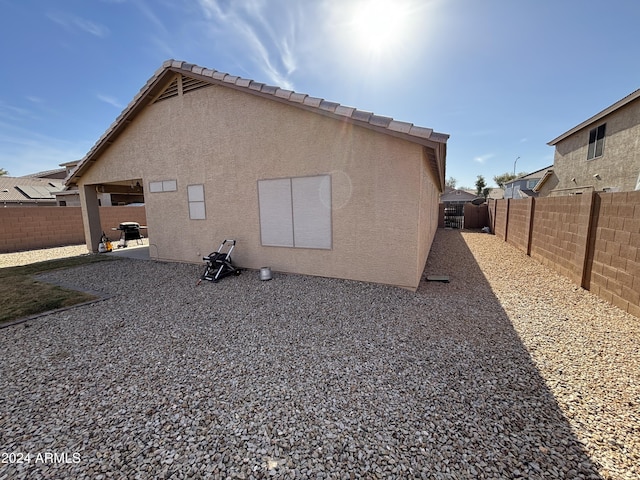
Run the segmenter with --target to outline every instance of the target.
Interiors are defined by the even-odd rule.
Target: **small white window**
[[[150,182],[149,185],[149,191],[152,193],[162,192],[163,191],[162,186],[162,182]]]
[[[162,182],[163,186],[163,191],[167,192],[170,191],[176,191],[177,189],[177,181],[175,180],[166,180]]]
[[[204,185],[198,184],[200,185],[188,185],[188,195],[189,211],[190,219],[197,220],[201,220],[206,219],[205,203],[204,198]]]
[[[164,192],[177,191],[177,180],[165,180],[163,181],[157,181],[149,183],[149,192],[152,193]]]

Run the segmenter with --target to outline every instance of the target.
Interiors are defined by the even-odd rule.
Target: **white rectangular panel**
[[[272,180],[262,180],[258,181],[259,208],[260,217],[261,239],[262,245],[267,246],[280,246],[293,247],[293,224],[291,200],[291,183],[290,179],[276,179]]]
[[[295,247],[308,248],[332,249],[331,208],[331,177],[327,175],[308,177],[292,178],[292,191],[294,238]]]

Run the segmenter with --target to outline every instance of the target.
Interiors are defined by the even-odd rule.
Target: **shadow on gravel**
[[[215,284],[196,285],[202,266],[128,260],[107,262],[46,274],[51,281],[74,283],[112,297],[102,302],[46,316],[4,331],[0,339],[0,446],[7,452],[66,454],[69,462],[0,465],[0,478],[97,478],[108,473],[115,478],[436,478],[599,478],[515,332],[459,232],[439,230],[424,273],[450,275],[451,284],[422,283],[417,293],[382,285],[276,273],[273,280],[261,283],[257,272],[248,271]]]
[[[487,468],[497,465],[512,478],[600,478],[596,468],[579,442],[512,325],[459,231],[438,229],[425,270],[425,275],[417,293],[425,308],[438,313],[439,320],[430,325],[431,335],[425,353],[428,358],[443,354],[449,357],[445,385],[429,402],[436,407],[433,415],[437,420],[430,419],[431,436],[435,438],[434,447],[438,448],[439,438],[456,437],[460,443],[448,465],[454,473],[468,462],[476,465],[480,477],[488,473]],[[426,275],[449,275],[450,283],[426,282]]]

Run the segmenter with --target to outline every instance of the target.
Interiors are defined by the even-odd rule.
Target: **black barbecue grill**
[[[141,227],[139,223],[133,222],[124,222],[120,223],[116,230],[121,231],[120,237],[120,241],[117,248],[122,248],[127,247],[127,241],[136,240],[138,244],[142,244],[143,237],[140,232]]]

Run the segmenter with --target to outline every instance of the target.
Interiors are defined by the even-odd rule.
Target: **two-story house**
[[[568,131],[548,143],[555,148],[553,171],[539,182],[535,190],[541,196],[571,195],[597,191],[614,192],[640,190],[640,89],[639,89]]]

